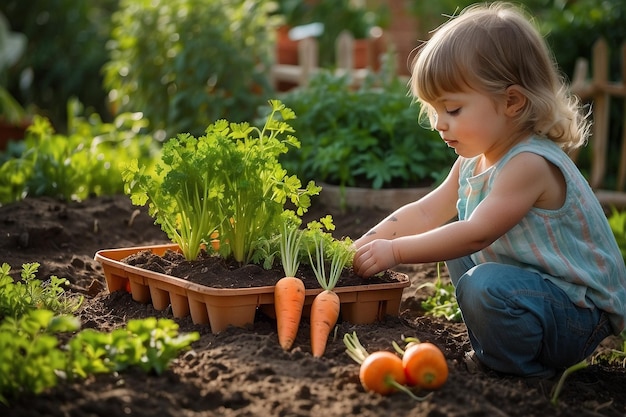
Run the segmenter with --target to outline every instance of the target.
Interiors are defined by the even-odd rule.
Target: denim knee
[[[488,366],[502,372],[530,376],[547,376],[556,369],[565,367],[583,359],[608,333],[608,324],[600,318],[601,310],[576,307],[562,290],[539,274],[516,266],[491,263],[484,263],[471,268],[458,279],[456,293],[471,343],[479,359]]]
[[[489,293],[489,289],[493,290],[493,282],[498,279],[500,264],[484,263],[472,267],[464,274],[457,279],[455,290],[458,304],[463,312],[464,317],[471,314],[478,320],[483,318],[484,307],[495,302],[493,295]]]

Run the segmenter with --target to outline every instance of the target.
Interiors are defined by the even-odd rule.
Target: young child
[[[606,336],[619,333],[625,328],[626,304],[626,267],[603,210],[585,179],[566,153],[585,143],[589,129],[574,97],[570,97],[543,38],[520,10],[503,3],[471,6],[437,30],[419,50],[412,69],[411,88],[429,122],[458,157],[445,181],[428,195],[395,211],[355,242],[354,271],[368,277],[400,264],[446,261],[473,350],[468,363],[483,365],[501,373],[547,378],[589,356]]]

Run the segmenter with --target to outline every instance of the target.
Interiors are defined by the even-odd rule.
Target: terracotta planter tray
[[[209,324],[213,333],[217,333],[230,326],[243,327],[253,324],[257,308],[272,316],[274,308],[274,286],[232,289],[209,287],[172,276],[147,270],[121,262],[125,257],[144,250],[150,250],[161,257],[167,249],[179,251],[178,245],[172,244],[160,245],[101,250],[95,254],[95,260],[101,263],[109,292],[124,290],[131,293],[133,300],[142,303],[152,303],[155,309],[164,311],[170,304],[174,317],[181,318],[190,314],[194,324]],[[338,287],[334,290],[340,297],[342,319],[355,324],[369,324],[380,320],[386,315],[397,316],[404,288],[411,284],[405,274],[399,282],[345,287]],[[310,308],[314,298],[322,289],[306,289],[305,314]]]

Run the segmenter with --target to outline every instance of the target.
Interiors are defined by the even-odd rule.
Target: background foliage
[[[66,105],[70,97],[75,97],[107,119],[106,91],[102,83],[101,69],[107,60],[105,45],[109,37],[111,13],[118,8],[118,0],[100,0],[96,2],[77,0],[3,0],[0,4],[0,9],[8,19],[12,31],[24,33],[27,38],[27,49],[18,63],[10,71],[10,91],[22,104],[33,105],[59,129],[64,130],[67,118]]]
[[[98,114],[105,122],[114,120],[111,111],[141,111],[152,129],[163,128],[168,130],[160,138],[187,131],[198,134],[211,122],[222,116],[230,120],[250,120],[258,105],[275,96],[261,65],[271,59],[274,21],[271,15],[269,0],[174,0],[167,2],[160,0],[102,0],[95,2],[76,0],[3,0],[0,9],[8,18],[12,30],[24,33],[28,39],[27,51],[9,73],[9,89],[24,106],[35,105],[39,112],[50,119],[56,131],[63,133],[67,130],[67,102],[76,96],[84,106]],[[611,64],[611,80],[621,80],[619,56],[616,52],[625,38],[626,0],[527,0],[521,2],[535,16],[554,51],[557,60],[565,75],[571,78],[576,57],[590,57],[593,43],[601,36],[606,38],[612,51]],[[470,4],[471,0],[443,0],[436,2],[408,0],[406,9],[418,19],[423,38],[457,9]],[[623,129],[623,102],[615,100],[612,104],[609,158],[618,158],[619,132]],[[117,104],[111,110],[108,98],[110,91]],[[578,158],[583,170],[587,155],[583,152]],[[614,171],[615,161],[609,159],[609,172]],[[393,0],[379,0],[382,5]]]
[[[296,113],[297,117],[292,124],[301,142],[301,150],[285,156],[284,163],[285,168],[296,172],[300,177],[337,185],[376,188],[394,188],[429,186],[446,175],[455,157],[454,153],[442,142],[437,132],[421,127],[418,122],[418,108],[408,94],[406,85],[398,80],[384,84],[381,88],[372,88],[367,83],[358,89],[351,88],[348,77],[336,77],[329,73],[321,72],[312,78],[306,89],[293,90],[282,97],[284,103]]]
[[[251,119],[259,105],[265,102],[265,96],[270,87],[267,75],[270,55],[270,32],[267,27],[269,19],[268,1],[231,0],[226,3],[210,0],[121,0],[119,9],[113,16],[112,39],[109,44],[110,60],[104,67],[105,83],[118,110],[127,111],[142,111],[155,128],[167,130],[167,136],[181,131],[200,135],[211,122],[223,118],[237,122]]]

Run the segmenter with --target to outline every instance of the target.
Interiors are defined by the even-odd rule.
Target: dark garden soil
[[[90,377],[83,381],[65,383],[38,396],[25,395],[13,402],[10,407],[0,406],[2,416],[295,416],[525,416],[626,416],[626,369],[601,363],[575,373],[567,379],[557,407],[548,400],[555,381],[539,381],[487,373],[469,374],[461,358],[470,348],[464,325],[425,315],[420,306],[428,290],[416,290],[421,283],[436,280],[436,264],[405,266],[396,270],[408,274],[413,285],[405,289],[399,317],[387,317],[383,322],[367,325],[338,324],[337,337],[330,341],[323,357],[317,360],[310,355],[308,322],[303,321],[293,349],[285,353],[278,345],[275,322],[259,312],[253,327],[247,329],[231,328],[213,335],[208,325],[194,325],[190,317],[176,320],[182,332],[198,331],[201,336],[191,350],[181,355],[164,374],[157,376],[135,371]],[[126,292],[107,293],[101,266],[92,259],[97,250],[168,242],[164,235],[142,208],[138,213],[125,196],[93,198],[81,203],[66,204],[50,199],[30,199],[0,208],[0,262],[9,263],[17,274],[23,262],[40,262],[40,279],[52,275],[68,278],[72,284],[69,290],[86,294],[87,298],[79,313],[83,326],[109,331],[124,325],[130,319],[152,316],[172,318],[171,310],[157,311],[149,304],[136,303]],[[345,354],[341,336],[355,330],[367,350],[391,349],[391,341],[410,336],[435,343],[446,355],[450,371],[446,385],[423,402],[417,402],[401,392],[386,397],[365,392],[358,381],[358,366]],[[325,214],[332,214],[337,228],[336,235],[356,238],[386,215],[382,212],[366,210],[333,213],[317,202],[306,219],[316,219]],[[617,345],[618,340],[608,338],[602,349]]]

